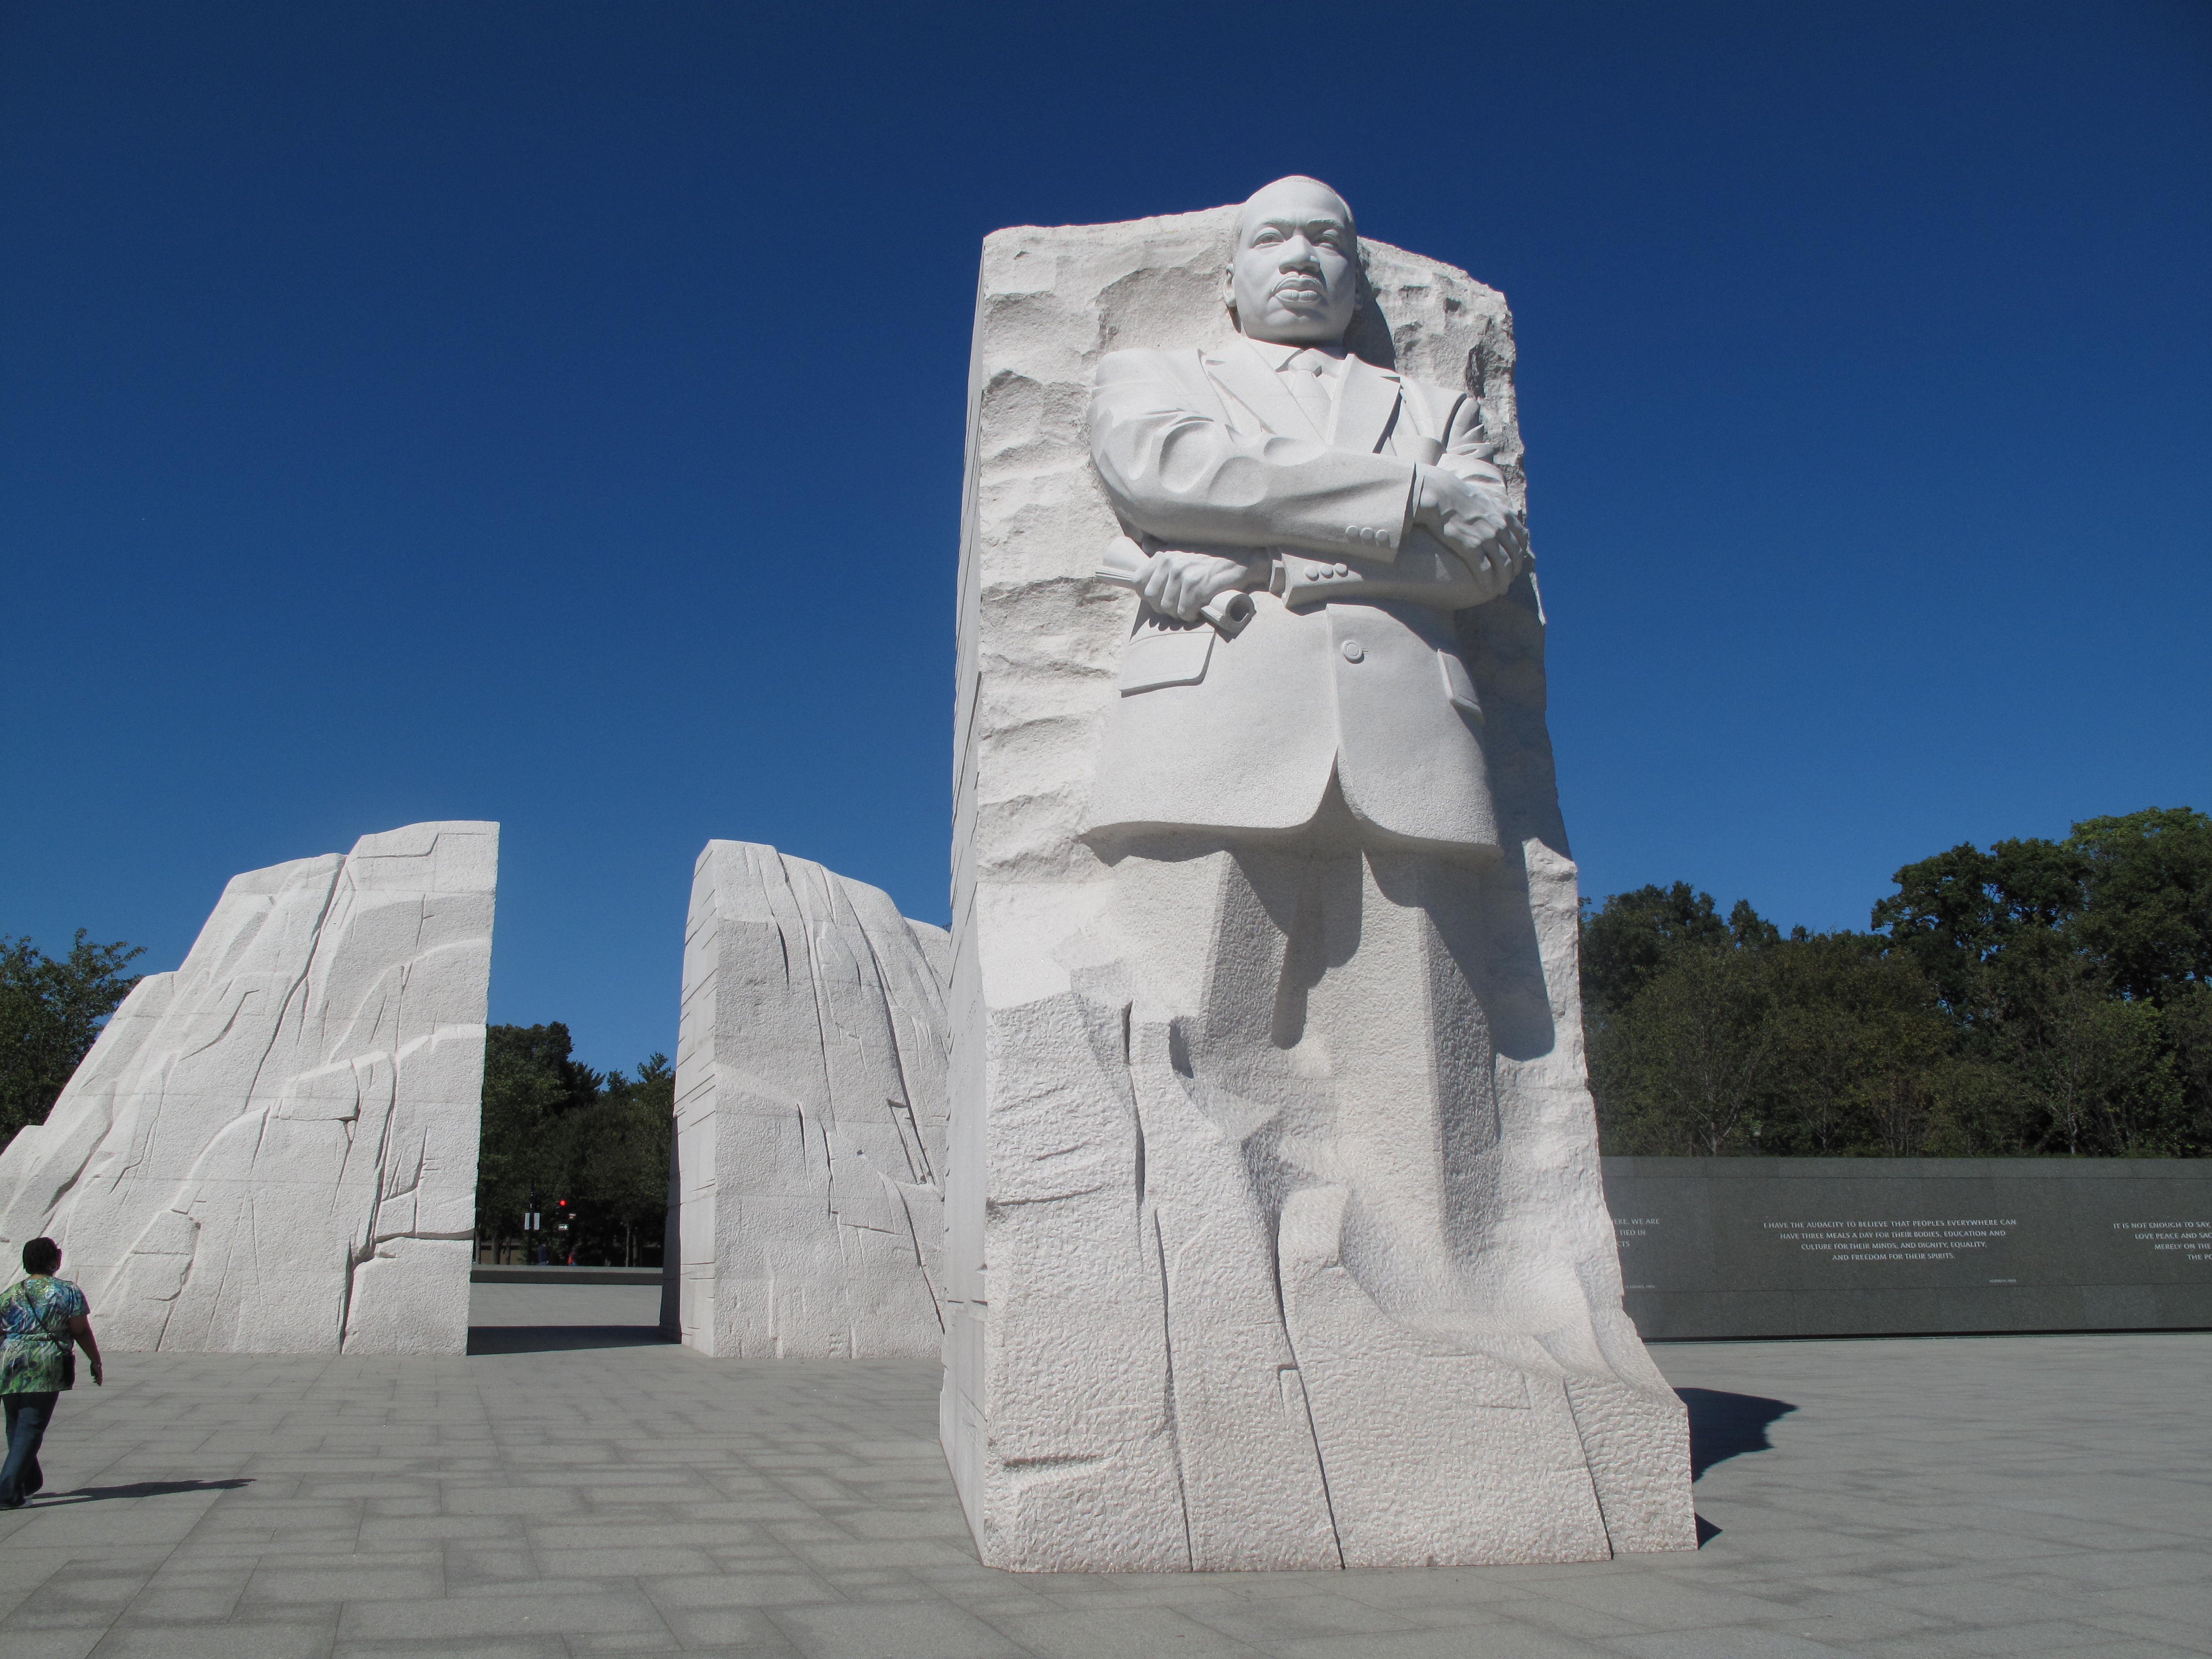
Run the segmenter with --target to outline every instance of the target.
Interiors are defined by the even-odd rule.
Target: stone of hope
[[[1358,237],[1351,208],[1324,184],[1291,177],[1236,207],[1124,224],[1002,230],[986,240],[975,341],[961,583],[943,1435],[985,1562],[1029,1570],[1262,1569],[1577,1560],[1694,1546],[1685,1415],[1626,1317],[1585,1076],[1577,985],[1577,897],[1544,720],[1543,622],[1525,526],[1510,319],[1501,296],[1455,269]]]

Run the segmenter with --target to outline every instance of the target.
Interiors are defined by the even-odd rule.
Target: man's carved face
[[[1240,331],[1253,339],[1285,343],[1334,344],[1341,340],[1358,306],[1358,264],[1355,227],[1349,207],[1328,187],[1309,178],[1289,178],[1265,186],[1245,204],[1228,284]]]

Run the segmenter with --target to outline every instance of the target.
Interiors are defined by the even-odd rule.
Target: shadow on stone
[[[102,1487],[79,1488],[33,1506],[43,1509],[104,1500],[155,1497],[189,1492],[230,1491],[252,1484],[252,1479],[241,1477],[215,1480],[145,1481]]]
[[[620,1326],[473,1326],[469,1328],[467,1351],[471,1356],[557,1352],[572,1350],[661,1346],[670,1340],[656,1325],[627,1325]]]
[[[1700,1549],[1713,1538],[1721,1535],[1723,1530],[1705,1519],[1701,1514],[1694,1516],[1696,1533],[1696,1546]]]
[[[1697,1388],[1685,1388],[1675,1390],[1687,1409],[1693,1481],[1715,1464],[1739,1455],[1771,1449],[1766,1429],[1772,1423],[1798,1408],[1793,1404],[1771,1399]]]

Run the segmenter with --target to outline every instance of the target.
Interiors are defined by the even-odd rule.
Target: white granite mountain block
[[[1031,1571],[1224,1570],[1571,1560],[1693,1546],[1685,1417],[1626,1318],[1583,1061],[1575,890],[1545,723],[1544,617],[1530,578],[1444,625],[1479,703],[1499,853],[1429,935],[1330,933],[1317,998],[1345,961],[1402,994],[1406,1031],[1345,1028],[1334,1059],[1306,1043],[1284,1061],[1355,1096],[1423,1042],[1463,1073],[1482,1133],[1401,1170],[1369,1149],[1413,1145],[1413,1097],[1364,1146],[1349,1129],[1286,1154],[1302,1077],[1220,1087],[1244,1050],[1154,995],[1165,963],[1208,997],[1247,965],[1176,957],[1187,924],[1223,927],[1217,853],[1141,872],[1085,839],[1097,760],[1137,604],[1093,573],[1123,524],[1093,465],[1087,425],[1097,362],[1109,351],[1223,349],[1222,286],[1237,208],[1115,224],[1004,229],[985,239],[973,341],[960,577],[945,1289],[947,1335],[940,1428],[985,1563]],[[1362,242],[1370,302],[1345,343],[1368,362],[1475,400],[1512,508],[1526,504],[1504,300],[1458,270],[1369,239]],[[1450,1223],[1438,1258],[1379,1248],[1346,1217],[1355,1198],[1368,1224],[1426,1207]],[[1261,775],[1268,763],[1231,729],[1173,734],[1218,747],[1224,775]],[[1274,1087],[1273,1120],[1237,1116]],[[1158,936],[1140,938],[1145,902],[1158,906]]]
[[[465,1352],[498,825],[443,821],[364,836],[349,854],[304,859],[233,878],[180,968],[143,979],[114,1016],[42,1125],[24,1129],[0,1156],[0,1249],[45,1233],[63,1244],[65,1273],[85,1288],[103,1343],[121,1350],[258,1352],[450,1353]]]
[[[757,843],[710,842],[697,861],[686,939],[677,1080],[672,1318],[681,1340],[708,1355],[772,1358],[938,1357],[943,1340],[937,1292],[945,1147],[943,975],[948,941],[943,930],[903,918],[881,890]]]

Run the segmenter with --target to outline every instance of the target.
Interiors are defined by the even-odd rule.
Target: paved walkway
[[[1671,1345],[1656,1351],[1698,1419],[1699,1512],[1713,1530],[1701,1552],[1594,1565],[1267,1575],[1018,1576],[976,1564],[934,1439],[935,1374],[929,1364],[714,1363],[649,1340],[650,1292],[611,1286],[550,1309],[571,1328],[550,1334],[515,1321],[549,1317],[516,1287],[482,1286],[477,1355],[451,1361],[115,1356],[111,1385],[67,1398],[46,1458],[54,1493],[0,1522],[0,1659],[366,1659],[419,1655],[501,1659],[715,1652],[860,1659],[1277,1655],[1282,1659],[1700,1659],[1856,1654],[2142,1659],[2212,1652],[2212,1434],[2205,1412],[2212,1335]]]

